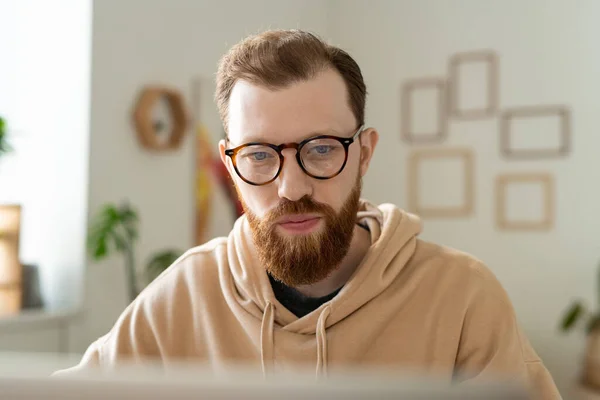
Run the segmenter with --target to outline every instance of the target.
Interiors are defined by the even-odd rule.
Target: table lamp
[[[22,285],[21,281],[22,273],[22,268],[19,258],[19,243],[20,231],[21,209],[20,205],[0,205],[0,317],[15,314],[19,312],[21,308],[22,296]]]

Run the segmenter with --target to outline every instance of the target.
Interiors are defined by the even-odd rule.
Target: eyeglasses
[[[347,163],[349,146],[353,143],[363,130],[363,125],[349,138],[326,135],[321,135],[309,138],[299,143],[285,143],[280,145],[258,142],[247,143],[234,148],[225,150],[225,154],[231,158],[235,171],[242,180],[251,185],[259,186],[268,184],[274,181],[280,174],[283,166],[284,158],[282,151],[289,148],[296,149],[296,159],[302,170],[311,177],[322,180],[330,179],[341,173]]]

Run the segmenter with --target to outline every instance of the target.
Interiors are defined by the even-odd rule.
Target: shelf
[[[0,317],[0,332],[6,330],[24,329],[41,325],[50,325],[54,324],[59,325],[63,323],[68,322],[78,317],[82,314],[81,310],[77,309],[50,311],[52,310],[39,309],[41,310],[25,310],[18,314],[2,317]]]

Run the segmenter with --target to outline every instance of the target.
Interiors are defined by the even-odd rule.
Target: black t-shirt
[[[276,298],[280,303],[299,318],[300,318],[319,308],[323,304],[331,300],[340,292],[342,288],[340,288],[333,292],[325,296],[316,298],[306,296],[302,294],[295,289],[288,286],[278,281],[268,274],[273,291]],[[359,226],[369,231],[368,226],[359,223]]]
[[[320,306],[334,298],[339,292],[341,288],[326,296],[315,298],[306,296],[302,294],[295,289],[288,286],[276,280],[269,273],[269,277],[274,294],[278,301],[285,307],[295,315],[300,318],[319,308]]]

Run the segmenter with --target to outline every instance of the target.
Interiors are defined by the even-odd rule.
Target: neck
[[[369,232],[355,224],[354,231],[349,250],[337,269],[327,278],[314,284],[301,286],[294,288],[303,295],[310,297],[323,297],[333,292],[343,286],[350,278],[361,263],[371,244],[370,236]]]

